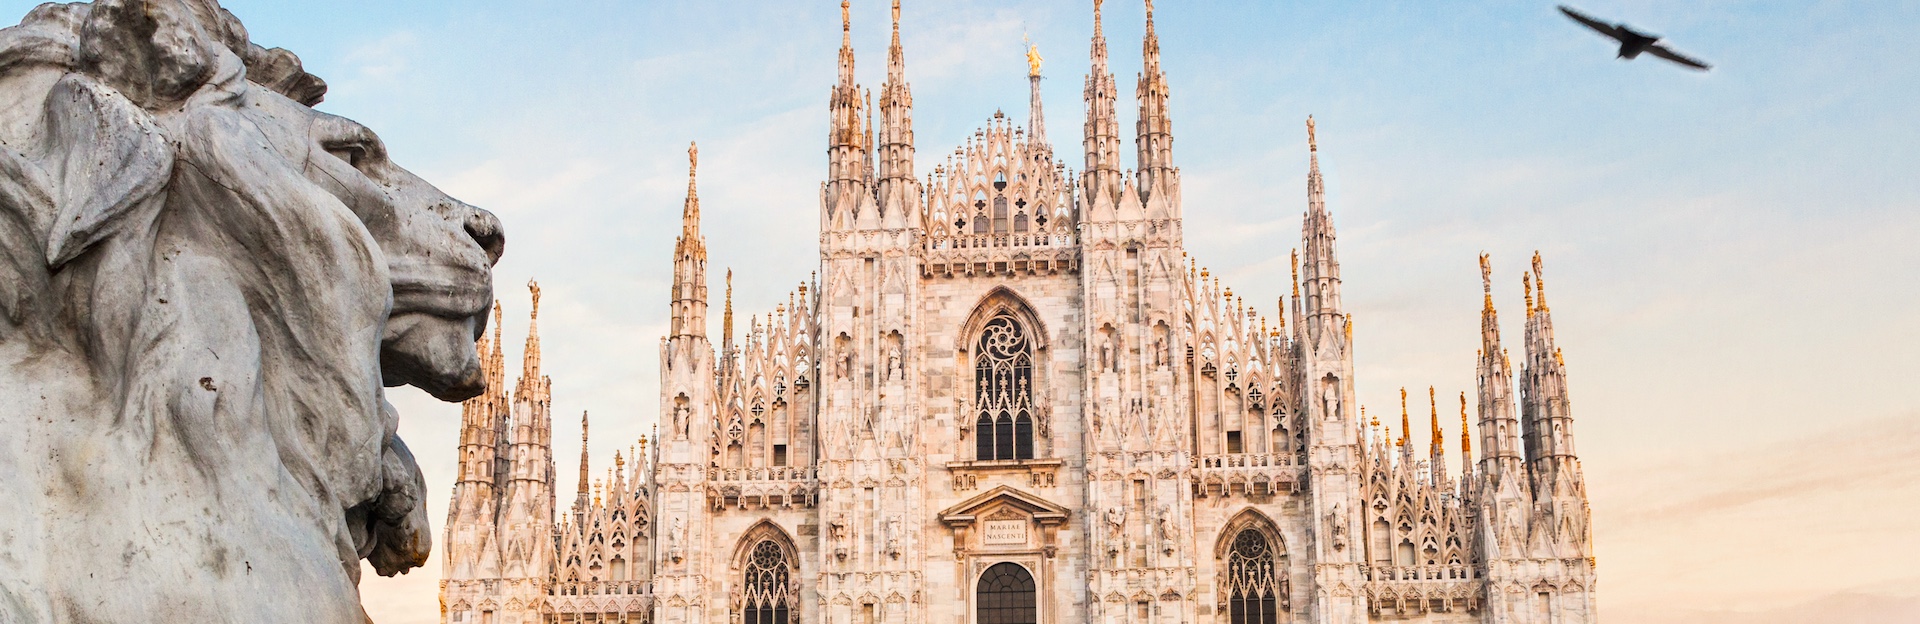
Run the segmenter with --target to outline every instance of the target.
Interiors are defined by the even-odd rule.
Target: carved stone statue
[[[103,0],[90,4],[44,4],[0,36],[0,404],[0,622],[365,622],[356,586],[363,558],[385,576],[424,564],[431,544],[422,474],[397,432],[399,414],[384,398],[383,386],[414,385],[447,402],[476,396],[485,384],[474,346],[493,298],[491,268],[505,244],[494,216],[449,197],[390,160],[377,134],[357,123],[312,109],[327,89],[291,52],[254,45],[238,20],[211,0]]]
[[[842,513],[834,516],[829,526],[829,536],[832,543],[836,558],[844,560],[848,555],[848,550],[846,545],[848,525],[846,515]]]
[[[1107,507],[1103,513],[1103,519],[1106,531],[1107,553],[1111,556],[1115,556],[1122,552],[1125,546],[1125,528],[1127,512],[1125,508],[1116,505]]]
[[[885,550],[889,557],[897,559],[903,554],[903,547],[902,543],[903,537],[902,518],[898,515],[893,515],[888,518],[885,525]]]
[[[1337,419],[1341,417],[1341,408],[1338,384],[1333,379],[1324,380],[1322,385],[1323,415],[1323,419]]]
[[[690,414],[690,408],[683,403],[676,403],[672,409],[672,431],[677,439],[687,439],[689,435]]]
[[[1164,555],[1172,555],[1176,549],[1176,543],[1180,535],[1178,526],[1173,521],[1173,512],[1171,506],[1163,505],[1159,508],[1156,520],[1160,549]]]
[[[1335,501],[1332,506],[1326,518],[1330,540],[1330,544],[1336,551],[1343,550],[1347,544],[1347,520],[1341,503]]]
[[[666,536],[667,548],[667,556],[673,563],[681,563],[685,558],[684,548],[686,528],[682,517],[676,516],[671,519]]]

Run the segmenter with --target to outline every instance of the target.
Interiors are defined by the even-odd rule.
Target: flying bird
[[[1632,60],[1644,52],[1696,70],[1704,71],[1711,69],[1709,65],[1699,60],[1682,55],[1659,43],[1661,36],[1643,33],[1633,30],[1624,23],[1611,25],[1583,14],[1564,5],[1559,5],[1558,9],[1571,19],[1619,42],[1618,58]]]

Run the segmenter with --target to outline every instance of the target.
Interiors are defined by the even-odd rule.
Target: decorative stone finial
[[[1467,400],[1465,392],[1460,392],[1460,414],[1462,427],[1461,438],[1462,455],[1470,454],[1471,450],[1471,438],[1468,427]]]
[[[842,0],[841,6],[843,22],[843,32],[850,36],[850,0]]]
[[[1400,444],[1404,445],[1410,430],[1410,423],[1407,406],[1407,392],[1405,387],[1401,387],[1400,392],[1402,419],[1402,425],[1401,436],[1399,439]]]
[[[1292,296],[1296,299],[1300,297],[1299,276],[1299,252],[1297,248],[1291,251],[1291,268]]]
[[[1431,385],[1429,389],[1430,407],[1430,427],[1432,431],[1432,445],[1434,449],[1438,450],[1442,442],[1442,435],[1437,415],[1437,401],[1435,388]]]

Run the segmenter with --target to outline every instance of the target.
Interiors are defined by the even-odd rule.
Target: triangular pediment
[[[1069,509],[1033,494],[1003,485],[976,496],[943,511],[939,515],[941,521],[950,524],[964,524],[973,522],[981,512],[997,506],[1011,506],[1031,515],[1035,520],[1045,523],[1064,522],[1070,513]]]

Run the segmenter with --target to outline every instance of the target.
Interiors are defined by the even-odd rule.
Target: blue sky
[[[1304,204],[1305,116],[1316,116],[1356,335],[1362,402],[1385,412],[1401,386],[1437,385],[1443,395],[1471,388],[1479,306],[1478,252],[1492,253],[1506,334],[1517,337],[1523,259],[1540,249],[1571,379],[1579,439],[1594,501],[1604,609],[1610,619],[1773,622],[1812,600],[1870,621],[1875,604],[1920,610],[1920,576],[1889,554],[1920,531],[1920,402],[1909,389],[1920,372],[1920,210],[1920,57],[1911,52],[1920,3],[1587,1],[1580,9],[1671,37],[1673,46],[1717,65],[1704,75],[1647,58],[1618,62],[1606,40],[1560,17],[1549,3],[1161,2],[1155,11],[1169,80],[1190,250],[1251,302],[1281,295]],[[457,196],[499,213],[510,238],[498,279],[511,346],[524,337],[528,278],[543,283],[543,353],[555,386],[556,440],[573,440],[573,413],[592,410],[596,467],[647,430],[655,416],[656,345],[666,320],[668,257],[685,186],[685,143],[701,142],[701,193],[715,281],[731,265],[740,315],[769,312],[814,266],[828,94],[840,32],[836,2],[226,2],[260,44],[290,48],[333,87],[322,107],[380,131],[396,160]],[[922,174],[996,111],[1026,115],[1024,33],[1044,54],[1049,137],[1076,168],[1090,23],[1088,2],[906,1],[903,30]],[[408,390],[398,394],[408,437],[437,491],[450,488],[458,410]],[[435,622],[437,562],[407,577],[363,583],[378,622]],[[1111,0],[1105,10],[1124,128],[1130,128],[1142,22],[1139,2]],[[853,11],[859,80],[877,90],[885,71],[886,1],[856,0]],[[0,0],[8,20],[33,5]]]

